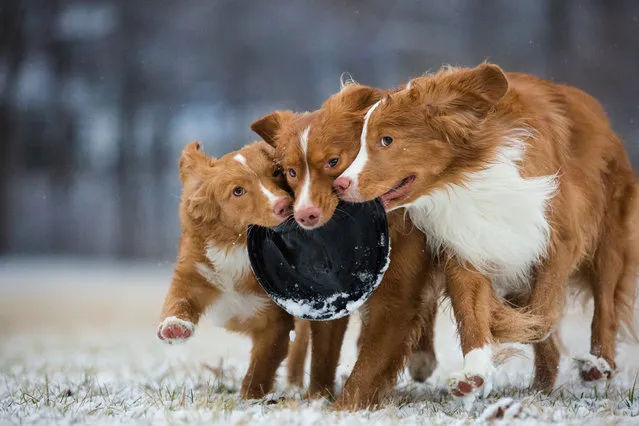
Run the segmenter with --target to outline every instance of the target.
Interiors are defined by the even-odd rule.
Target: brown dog
[[[268,142],[277,146],[278,155],[284,164],[288,179],[296,194],[295,209],[296,220],[303,226],[310,228],[320,226],[333,216],[338,201],[331,187],[335,177],[349,166],[359,151],[359,140],[366,110],[384,95],[398,90],[384,91],[356,85],[347,85],[342,91],[328,99],[319,110],[312,113],[300,114],[284,111],[272,113],[253,123],[252,128]],[[414,232],[412,223],[404,216],[395,212],[388,217],[393,237],[390,267],[380,287],[370,300],[370,304],[386,311],[384,315],[393,315],[399,310],[412,288],[421,288],[423,334],[413,342],[409,371],[415,380],[423,381],[431,374],[436,365],[433,343],[437,301],[443,281],[439,261],[422,266],[422,275],[414,272],[412,262],[419,264],[429,260],[429,247],[421,247],[418,251],[424,255],[414,258],[415,246],[425,244]],[[539,337],[533,329],[538,321],[536,317],[519,312],[506,306],[492,293],[487,301],[492,317],[490,328],[496,339],[503,342],[518,341],[530,341]],[[362,347],[358,370],[370,380],[359,382],[353,377],[342,396],[340,406],[367,404],[366,400],[348,395],[359,387],[378,388],[387,392],[396,379],[396,373],[403,367],[403,362],[395,362],[396,369],[375,380],[377,368],[381,368],[379,349],[367,354]],[[379,333],[372,327],[364,328],[358,343],[363,343],[365,337],[375,342],[382,337],[386,326],[399,331],[397,324],[385,322]],[[394,285],[385,285],[386,279],[397,280],[402,292],[393,291]],[[408,354],[411,348],[406,352],[396,352],[387,362]],[[379,395],[372,393],[368,403],[373,403]],[[369,357],[376,360],[369,371]],[[374,343],[373,347],[378,348],[383,344]],[[305,143],[307,155],[302,155]],[[410,333],[408,328],[401,333]],[[395,350],[390,346],[387,351]],[[404,235],[410,229],[410,235]]]
[[[617,332],[624,325],[633,335],[633,306],[635,302],[638,258],[637,235],[637,186],[626,152],[596,100],[579,90],[517,73],[504,74],[498,66],[485,64],[473,69],[446,68],[434,75],[413,79],[404,90],[388,95],[371,106],[366,113],[357,157],[333,184],[341,197],[354,202],[381,197],[389,211],[405,208],[415,225],[425,232],[432,250],[440,251],[445,261],[447,288],[458,323],[465,363],[462,371],[451,378],[451,392],[463,396],[479,392],[490,375],[493,337],[490,329],[491,313],[486,301],[492,291],[524,305],[541,319],[540,328],[550,335],[560,318],[569,278],[579,278],[594,295],[595,309],[592,327],[591,354],[580,361],[581,376],[586,381],[609,377],[615,368],[614,358]],[[551,388],[557,375],[559,353],[552,337],[535,344],[536,387]]]
[[[282,187],[284,180],[273,160],[274,148],[263,142],[257,142],[217,159],[208,157],[200,151],[200,142],[193,142],[185,148],[179,163],[181,180],[184,188],[180,208],[182,227],[178,259],[172,282],[165,300],[160,325],[157,333],[159,338],[169,343],[184,341],[192,335],[201,316],[206,310],[216,323],[230,330],[251,336],[253,343],[249,368],[242,383],[241,396],[245,398],[259,398],[271,390],[277,368],[286,356],[289,343],[289,333],[294,323],[293,318],[272,302],[266,295],[251,272],[246,245],[247,230],[250,225],[275,226],[290,217],[292,198]],[[308,337],[303,331],[305,322],[299,320],[297,328],[300,332],[291,348],[289,363],[289,382],[301,386]]]
[[[398,213],[390,215],[391,263],[379,287],[362,308],[363,327],[359,341],[360,355],[335,407],[339,409],[358,409],[376,405],[383,396],[393,388],[413,344],[421,334],[421,324],[428,319],[429,339],[425,341],[427,371],[422,372],[423,376],[429,376],[436,363],[432,343],[433,315],[422,316],[422,312],[433,313],[437,307],[437,293],[434,285],[423,285],[431,271],[423,259],[426,243],[423,235]],[[327,113],[324,108],[318,112],[297,115],[289,112],[273,112],[250,126],[268,142],[276,147],[279,159],[287,175],[288,182],[295,193],[295,218],[304,229],[313,229],[322,225],[332,217],[339,201],[332,191],[332,181],[356,155],[358,147],[354,145],[351,150],[337,143],[324,143],[321,123]],[[367,104],[349,96],[340,96],[327,102],[330,108],[331,101],[356,102],[353,106],[362,115]],[[313,340],[319,329],[335,328],[341,332],[341,324],[332,321],[324,323],[311,323]],[[313,347],[312,360],[328,355],[332,363],[336,363],[339,356],[339,346],[335,345],[333,353],[317,354]],[[356,123],[346,122],[346,132],[357,132]],[[341,137],[337,136],[330,140],[339,141]],[[311,387],[311,392],[323,390]],[[322,385],[332,387],[332,383]]]

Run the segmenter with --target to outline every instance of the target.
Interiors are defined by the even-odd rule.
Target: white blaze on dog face
[[[530,129],[513,127],[496,130],[484,122],[506,91],[509,84],[498,69],[481,67],[476,69],[451,71],[414,80],[410,88],[388,96],[368,118],[362,134],[366,133],[366,154],[353,163],[347,175],[354,179],[358,197],[351,197],[355,201],[365,201],[380,197],[387,210],[403,207],[407,208],[413,223],[426,234],[434,252],[444,247],[453,249],[458,256],[481,272],[497,274],[501,281],[513,283],[527,278],[531,265],[541,260],[546,254],[550,233],[546,210],[557,189],[556,175],[525,177],[520,172],[527,146],[534,141],[535,134]],[[478,132],[486,125],[490,138]]]
[[[357,157],[350,166],[336,181],[335,186],[342,199],[353,202],[362,202],[380,198],[387,211],[396,208],[399,202],[411,197],[411,191],[418,174],[423,167],[424,158],[433,158],[433,163],[437,163],[438,157],[442,157],[441,142],[429,140],[431,134],[421,131],[425,123],[420,123],[407,125],[402,113],[406,102],[400,98],[406,96],[407,88],[392,95],[388,95],[377,102],[366,112],[360,138],[359,151]],[[441,166],[434,164],[424,174],[436,174]],[[410,117],[414,120],[416,115],[411,113]],[[411,138],[404,138],[405,133]],[[429,143],[424,143],[422,137]]]
[[[300,225],[308,229],[316,228],[323,225],[332,218],[339,203],[339,199],[333,189],[334,180],[343,173],[357,156],[364,117],[369,108],[380,98],[380,90],[362,86],[349,86],[328,99],[319,110],[308,113],[296,114],[292,117],[281,113],[272,113],[257,121],[252,127],[259,134],[272,141],[278,152],[278,156],[286,173],[288,183],[295,194],[295,218]]]
[[[309,142],[310,124],[315,113],[294,113],[290,111],[276,111],[263,117],[252,124],[251,128],[270,144],[276,148],[278,161],[283,166],[283,172],[289,187],[295,195],[295,201],[293,206],[296,220],[302,227],[310,229],[321,225],[318,218],[322,215],[318,214],[319,208],[316,203],[316,198],[321,198],[321,194],[314,194],[312,186],[312,166],[310,162]]]
[[[237,154],[232,158],[246,168],[248,168],[246,158],[241,154]]]
[[[298,196],[295,202],[295,211],[313,206],[311,199],[311,186],[310,171],[308,157],[308,139],[310,131],[310,124],[302,132],[299,137],[299,143],[304,163],[303,177],[304,175],[302,186]]]
[[[372,114],[382,101],[380,100],[373,105],[367,112],[364,119],[364,122],[360,139],[360,148],[356,158],[346,170],[342,174],[340,177],[344,177],[350,179],[352,183],[351,183],[350,187],[346,192],[347,198],[355,200],[355,199],[359,198],[358,185],[358,179],[360,174],[366,166],[368,159],[367,141],[368,133],[368,124]]]
[[[262,141],[245,146],[240,151],[228,154],[218,160],[202,161],[197,170],[201,184],[194,190],[186,194],[191,216],[197,219],[214,220],[240,232],[245,231],[248,226],[253,224],[268,227],[275,226],[281,223],[287,210],[287,200],[290,207],[293,198],[282,188],[284,184],[282,176],[276,172],[278,168],[274,161],[275,149]]]
[[[260,171],[261,166],[257,160],[253,169],[248,163],[246,157],[241,154],[237,154],[232,158],[239,163],[248,171],[255,174],[257,178],[257,182],[261,192],[265,195],[270,206],[273,207],[282,200],[289,198],[288,194],[284,196],[275,194],[274,191],[281,189],[278,187],[270,189],[265,185],[265,181],[267,185],[271,178],[275,178],[275,170],[271,173],[268,167],[266,171],[266,176],[260,176],[259,169]]]
[[[295,195],[294,214],[295,219],[304,229],[312,229],[321,226],[331,217],[338,200],[332,194],[331,181],[327,183],[323,175],[322,162],[325,147],[321,140],[322,132],[318,130],[315,141],[311,140],[314,132],[313,119],[319,116],[317,112],[294,115],[292,119],[278,121],[277,132],[272,138],[277,150],[277,157],[283,168],[288,185]]]
[[[507,88],[507,82],[500,71],[480,67],[474,70],[447,71],[436,75],[420,77],[411,81],[407,88],[388,94],[368,111],[368,116],[362,132],[361,153],[350,169],[343,175],[344,179],[336,184],[337,189],[345,188],[343,199],[354,201],[367,201],[380,197],[388,211],[411,202],[421,195],[447,183],[444,179],[457,179],[460,170],[475,157],[470,139],[481,125],[484,116],[490,112]],[[445,173],[453,162],[458,166],[449,173]],[[473,164],[477,169],[482,164]]]
[[[260,182],[259,185],[262,192],[267,198],[269,202],[269,204],[273,207],[276,203],[282,199],[283,199],[283,197],[279,197],[274,194],[269,190],[266,188],[262,182]]]
[[[357,155],[358,146],[353,143],[360,135],[362,129],[345,114],[335,113],[336,118],[328,117],[323,110],[300,116],[296,121],[284,123],[277,141],[279,157],[287,174],[287,180],[295,195],[295,219],[304,229],[312,229],[322,226],[332,218],[339,201],[333,190],[332,184],[336,177],[343,172]]]

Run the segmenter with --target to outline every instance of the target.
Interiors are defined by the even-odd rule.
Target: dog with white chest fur
[[[334,188],[344,200],[358,202],[380,197],[388,210],[405,209],[416,226],[424,232],[433,251],[439,253],[445,271],[447,291],[456,317],[464,356],[464,368],[450,378],[450,390],[453,396],[468,399],[490,392],[493,344],[490,309],[486,300],[495,293],[537,317],[533,331],[540,339],[535,345],[535,388],[551,389],[557,376],[559,352],[552,335],[562,314],[569,279],[578,278],[592,293],[595,305],[590,353],[577,361],[582,380],[590,382],[608,379],[615,369],[614,358],[618,331],[634,337],[633,317],[639,256],[637,234],[637,184],[624,146],[612,130],[599,102],[580,90],[516,73],[505,73],[497,66],[484,64],[472,69],[446,68],[434,75],[416,78],[403,90],[386,96],[366,111],[357,159],[334,182]]]
[[[301,333],[293,342],[289,351],[289,335],[294,325],[294,319],[268,298],[251,271],[247,249],[247,230],[250,225],[276,226],[291,216],[293,198],[282,188],[283,182],[280,170],[273,160],[274,148],[263,142],[256,142],[216,160],[200,151],[200,142],[193,142],[185,148],[179,163],[183,191],[180,209],[182,232],[177,263],[164,305],[157,336],[167,343],[183,342],[191,337],[201,316],[207,311],[215,324],[249,336],[253,343],[249,367],[242,384],[241,396],[245,398],[260,398],[272,389],[277,369],[289,352],[289,382],[301,387],[308,342],[308,333]],[[297,326],[309,328],[300,321]]]

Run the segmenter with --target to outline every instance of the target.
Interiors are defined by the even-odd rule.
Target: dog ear
[[[381,90],[375,88],[353,84],[351,84],[344,87],[339,93],[339,98],[346,111],[351,112],[357,112],[367,109],[380,100],[383,94]]]
[[[209,186],[199,184],[190,190],[183,193],[183,205],[184,211],[189,218],[194,221],[199,223],[206,222],[211,222],[217,219],[219,212],[219,206],[212,191],[210,186]]]
[[[506,75],[500,67],[496,65],[484,63],[475,68],[471,73],[469,84],[473,84],[474,85],[473,89],[488,101],[493,104],[497,104],[507,92],[509,84]]]
[[[201,167],[209,165],[215,159],[211,157],[207,157],[201,150],[203,145],[198,141],[193,141],[186,146],[183,151],[178,163],[179,168],[180,179],[184,187],[188,185],[192,186],[196,180],[200,180],[198,169]]]
[[[294,119],[296,114],[291,111],[285,110],[287,111],[277,111],[267,114],[250,125],[251,129],[261,137],[266,142],[276,148],[277,142],[277,135],[281,129],[282,125]]]
[[[410,92],[417,88],[425,93],[424,100],[427,102],[423,105],[426,119],[435,130],[439,130],[445,140],[452,141],[460,141],[465,143],[472,139],[472,135],[477,129],[479,124],[495,107],[507,93],[509,83],[506,76],[499,66],[484,63],[472,69],[445,68],[440,75],[434,75],[433,80],[421,86],[412,86]]]
[[[461,92],[461,96],[454,101],[456,105],[463,108],[468,108],[475,112],[477,116],[483,116],[501,100],[507,92],[509,84],[506,76],[499,66],[484,63],[472,69],[460,72],[455,85],[457,89]]]
[[[183,151],[179,162],[180,178],[183,185],[182,202],[183,213],[189,218],[197,222],[206,222],[215,220],[219,213],[219,206],[212,191],[213,187],[210,185],[204,185],[203,181],[205,177],[205,170],[209,170],[215,165],[216,159],[212,157],[207,157],[202,150],[202,145],[199,141],[195,141],[188,144]]]
[[[446,67],[423,86],[419,87],[419,91],[424,91],[428,104],[428,109],[431,116],[444,116],[458,114],[467,114],[476,118],[482,119],[498,104],[508,91],[509,84],[505,73],[496,65],[484,63],[474,68],[469,69]],[[418,86],[413,84],[410,91],[414,91]]]

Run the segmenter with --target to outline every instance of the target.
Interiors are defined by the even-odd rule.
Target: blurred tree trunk
[[[170,144],[168,138],[171,119],[171,110],[163,104],[156,113],[154,119],[154,125],[152,138],[151,159],[151,174],[153,177],[153,192],[156,196],[152,202],[153,204],[154,225],[153,246],[148,248],[148,254],[154,258],[159,258],[166,257],[167,253],[167,248],[173,248],[173,245],[167,243],[168,239],[163,235],[159,234],[163,232],[165,225],[177,219],[177,211],[167,211],[166,206],[166,198],[171,194],[166,190],[164,177],[167,167],[172,171],[177,179],[177,159],[170,158]],[[169,256],[173,256],[175,251],[173,250],[168,250]]]
[[[132,0],[119,3],[120,14],[119,23],[119,38],[118,43],[120,51],[120,93],[119,98],[120,108],[119,127],[120,131],[119,138],[117,173],[120,227],[118,255],[126,258],[135,256],[138,235],[137,226],[137,216],[139,212],[139,203],[137,191],[137,176],[135,172],[135,149],[134,130],[136,113],[139,106],[140,96],[138,61],[137,57],[139,28],[140,23],[136,18],[137,4]]]
[[[75,231],[71,201],[72,195],[71,190],[74,180],[76,158],[78,149],[75,116],[68,108],[65,91],[71,74],[73,55],[73,45],[58,36],[57,23],[63,6],[61,0],[47,0],[48,16],[47,22],[49,26],[45,34],[46,50],[51,60],[55,85],[53,89],[53,97],[50,101],[51,109],[48,115],[46,126],[47,132],[43,135],[45,150],[48,154],[47,166],[50,168],[51,194],[53,205],[50,249],[55,252],[72,251],[77,251],[76,243],[78,239]]]
[[[13,90],[16,83],[25,48],[24,43],[23,24],[26,7],[18,2],[5,2],[2,7],[2,13],[0,13],[0,51],[6,60],[6,78],[4,87],[0,87],[0,253],[6,252],[9,248],[8,228],[9,224],[9,197],[10,163],[12,148],[15,142],[15,114],[12,108]]]

